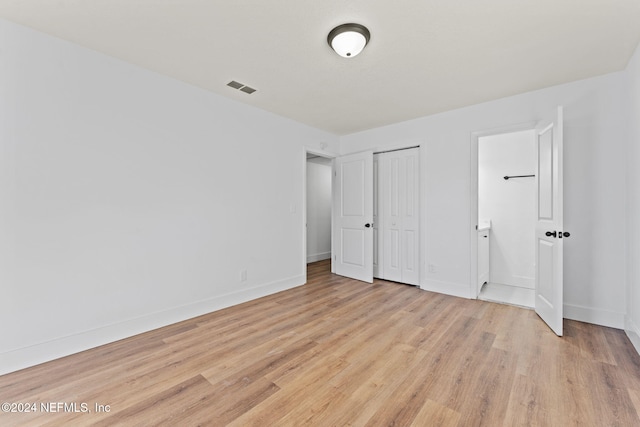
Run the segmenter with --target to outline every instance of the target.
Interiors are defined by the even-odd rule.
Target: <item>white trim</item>
[[[337,157],[338,156],[334,153],[330,152],[324,150],[311,147],[304,147],[305,155],[305,162],[306,160],[306,154],[309,153],[318,156],[330,159]]]
[[[427,244],[428,240],[427,235],[428,224],[427,219],[428,203],[425,189],[428,180],[427,169],[428,160],[427,145],[424,141],[419,148],[419,158],[420,178],[419,186],[420,190],[419,203],[420,214],[419,225],[419,248],[420,256],[419,275],[421,287],[422,289],[422,281],[428,278],[426,253],[428,253],[428,248]]]
[[[490,282],[494,283],[503,284],[516,287],[530,289],[535,289],[535,278],[533,277],[520,276],[507,273],[508,272],[491,272]]]
[[[625,316],[625,332],[628,337],[633,345],[637,353],[640,354],[640,329],[637,327],[629,316]]]
[[[322,253],[307,255],[307,263],[310,263],[323,260],[330,259],[331,255],[331,252],[325,252],[323,253]]]
[[[308,232],[307,215],[307,161],[307,153],[309,152],[309,148],[303,147],[302,153],[303,157],[302,180],[302,249],[302,273],[304,277],[304,283],[307,283],[307,269],[306,265],[307,253],[307,236]]]
[[[295,276],[236,292],[150,314],[68,336],[14,350],[0,354],[0,375],[2,375],[73,354],[179,322],[262,297],[299,286],[304,284],[304,276]]]
[[[420,289],[427,291],[458,297],[469,299],[475,299],[475,296],[471,296],[469,292],[469,288],[467,284],[463,283],[458,283],[441,281],[433,280],[427,280],[420,285]]]
[[[624,313],[598,309],[576,305],[564,304],[563,307],[563,317],[567,319],[579,321],[612,328],[624,329],[625,325],[625,315]]]

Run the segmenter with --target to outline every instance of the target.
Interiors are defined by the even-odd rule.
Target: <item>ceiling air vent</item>
[[[256,92],[256,89],[250,87],[236,81],[231,81],[226,85],[234,89],[238,89],[243,92],[249,94]]]
[[[228,83],[227,86],[229,86],[235,89],[239,89],[243,87],[244,85],[240,83],[235,81],[232,81]]]

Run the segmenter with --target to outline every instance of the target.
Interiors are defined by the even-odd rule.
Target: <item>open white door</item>
[[[536,179],[537,183],[537,197],[536,250],[535,311],[559,337],[563,335],[563,237],[568,237],[568,232],[563,236],[563,176],[562,172],[563,142],[563,110],[560,106],[554,119],[540,125],[537,129],[536,143],[537,157]]]
[[[333,202],[335,208],[334,227],[334,263],[333,270],[336,274],[371,283],[373,282],[373,155],[371,151],[335,158]]]

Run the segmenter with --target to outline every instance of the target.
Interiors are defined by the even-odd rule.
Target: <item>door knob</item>
[[[570,233],[568,232],[564,232],[560,234],[562,234],[562,236],[566,237],[570,237]]]
[[[369,223],[365,224],[366,229],[367,228],[370,228],[372,226],[370,225],[372,224]]]
[[[556,231],[551,232],[549,231],[548,231],[544,234],[548,237],[556,237],[557,235]]]

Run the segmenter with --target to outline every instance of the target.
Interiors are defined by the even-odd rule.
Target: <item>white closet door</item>
[[[384,278],[388,280],[402,282],[401,249],[402,222],[401,207],[401,184],[400,179],[401,157],[393,152],[382,154],[383,162],[383,234],[383,246]]]
[[[419,285],[419,217],[418,213],[419,201],[419,150],[417,149],[407,150],[403,153],[403,163],[404,168],[402,173],[404,184],[401,191],[402,235],[401,257],[402,261],[402,282],[414,285]]]
[[[383,246],[382,237],[382,233],[380,208],[381,204],[379,181],[379,155],[374,155],[373,160],[373,273],[374,277],[382,278],[384,270],[382,251]]]
[[[382,266],[380,278],[415,285],[419,285],[419,229],[418,200],[419,170],[418,166],[419,158],[419,149],[402,150],[380,154],[378,158],[379,166],[379,181],[380,205],[382,232]]]

